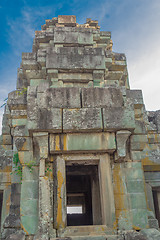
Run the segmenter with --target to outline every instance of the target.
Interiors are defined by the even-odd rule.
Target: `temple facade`
[[[2,135],[0,137],[0,215],[1,239],[32,240],[141,240],[160,240],[159,228],[160,224],[160,111],[150,112],[146,111],[141,90],[130,90],[125,54],[112,52],[111,32],[101,31],[97,21],[87,19],[86,24],[77,24],[75,16],[59,16],[45,21],[41,31],[35,31],[32,53],[22,53],[22,62],[18,70],[17,89],[9,94],[3,117]]]

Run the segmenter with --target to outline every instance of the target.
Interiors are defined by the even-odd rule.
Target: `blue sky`
[[[42,0],[0,0],[0,87],[0,105],[7,96],[9,92],[15,89],[17,76],[17,69],[20,65],[22,52],[31,52],[34,35],[34,30],[40,30],[41,26],[45,23],[45,19],[50,19],[59,15],[76,15],[78,23],[84,23],[86,19],[90,17],[94,20],[98,20],[102,30],[112,31],[113,51],[125,53],[127,58],[130,83],[131,89],[142,89],[147,110],[156,110],[160,109],[160,99],[159,95],[160,83],[160,12],[160,0],[91,0],[65,0],[60,1]],[[0,110],[0,122],[2,118],[2,110]]]

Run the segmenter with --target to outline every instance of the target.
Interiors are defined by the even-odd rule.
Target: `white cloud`
[[[116,52],[122,52],[126,54],[128,64],[129,76],[130,84],[131,88],[138,89],[142,89],[145,104],[147,110],[155,110],[160,109],[160,99],[158,90],[160,86],[160,79],[159,81],[160,73],[160,57],[159,59],[160,49],[159,45],[160,41],[160,33],[159,29],[160,15],[160,1],[158,0],[151,1],[147,0],[135,0],[134,2],[130,0],[126,1],[111,1],[105,0],[102,2],[100,2],[98,6],[91,8],[89,12],[87,13],[88,9],[87,8],[85,14],[89,14],[94,19],[99,19],[99,24],[103,30],[111,30],[112,34],[113,44],[114,42],[113,49]]]
[[[35,30],[41,25],[43,17],[44,18],[45,18],[51,13],[52,9],[47,6],[45,7],[33,7],[35,8],[28,7],[24,7],[21,12],[21,16],[15,19],[11,18],[8,18],[7,23],[9,27],[8,30],[8,41],[11,46],[12,46],[13,50],[14,53],[18,56],[20,56],[22,51],[31,51],[32,44]]]
[[[145,5],[141,5],[134,13],[130,12],[131,16],[127,19],[128,23],[121,27],[114,30],[113,35],[115,46],[115,51],[121,51],[125,53],[127,57],[128,66],[130,83],[131,88],[138,89],[142,89],[145,104],[147,110],[156,110],[160,109],[160,99],[159,95],[160,79],[160,57],[159,59],[160,51],[159,45],[160,39],[160,31],[158,31],[159,27],[160,17],[160,1],[156,0],[154,2],[150,1]]]
[[[46,19],[48,15],[52,13],[53,9],[47,6],[45,7],[37,7],[33,8],[29,7],[24,7],[21,12],[21,16],[17,18],[13,19],[14,18],[9,18],[7,19],[8,29],[7,34],[8,34],[7,38],[8,42],[12,49],[11,53],[4,57],[3,61],[6,61],[6,69],[4,69],[1,72],[0,93],[0,107],[3,103],[3,100],[7,97],[9,92],[14,90],[16,85],[17,73],[17,68],[20,64],[20,62],[17,62],[17,58],[19,59],[23,51],[24,52],[31,52],[32,50],[32,44],[34,36],[34,33],[40,25],[45,23],[46,22],[43,23],[43,18]],[[3,109],[0,109],[0,132],[1,134],[2,119]]]

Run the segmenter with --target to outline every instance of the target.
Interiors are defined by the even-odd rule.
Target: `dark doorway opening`
[[[67,225],[70,226],[77,226],[86,225],[101,224],[101,216],[100,203],[99,184],[97,184],[98,180],[98,166],[96,165],[73,165],[69,166],[66,166],[66,178],[67,200]],[[96,210],[99,209],[99,211]],[[96,217],[95,215],[96,212]]]
[[[153,198],[155,211],[155,215],[157,220],[158,220],[159,225],[160,227],[160,191],[156,190],[153,190],[152,192],[153,194]]]

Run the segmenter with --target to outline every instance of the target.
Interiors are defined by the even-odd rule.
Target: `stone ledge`
[[[97,152],[99,151],[112,152],[116,150],[115,135],[114,133],[73,133],[71,134],[51,134],[50,137],[50,153],[58,153],[67,151],[68,152],[79,152],[84,151],[82,152],[88,151],[92,152],[96,151]]]

